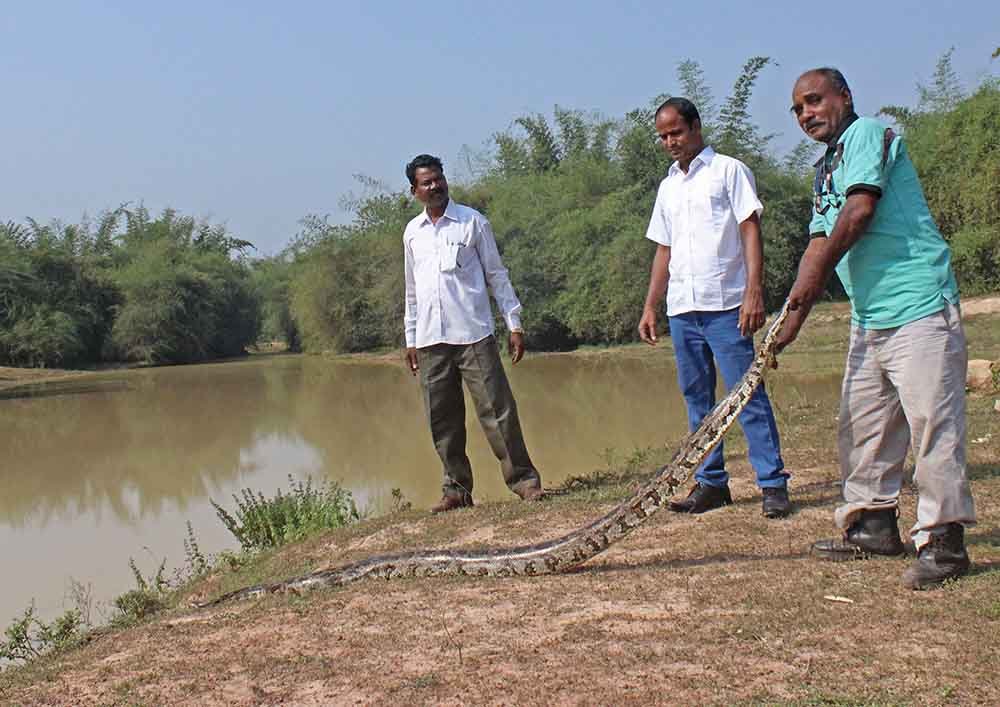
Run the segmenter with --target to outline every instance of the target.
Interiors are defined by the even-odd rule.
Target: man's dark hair
[[[424,168],[435,168],[443,173],[443,163],[438,157],[427,154],[420,154],[414,158],[406,165],[405,172],[411,186],[415,186],[415,177],[417,169]]]
[[[700,125],[701,121],[699,112],[694,103],[687,99],[682,97],[672,97],[662,103],[656,110],[654,114],[654,118],[660,115],[660,113],[667,109],[673,109],[681,116],[689,127],[693,127],[696,120]]]

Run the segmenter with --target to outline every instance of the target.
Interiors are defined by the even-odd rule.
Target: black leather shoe
[[[874,555],[885,556],[900,556],[904,554],[905,549],[899,534],[896,508],[876,511],[862,511],[858,518],[847,530],[842,539],[828,539],[815,542],[811,549],[812,554],[833,561],[843,561],[869,558]]]
[[[692,489],[687,497],[682,501],[676,502],[672,500],[669,504],[670,511],[697,514],[732,504],[732,499],[728,485],[717,487],[699,483]]]
[[[921,548],[915,562],[902,574],[902,582],[905,587],[916,590],[925,589],[943,582],[966,574],[970,566],[970,561],[964,545],[964,527],[960,524],[951,522],[943,533],[931,535],[929,542]]]
[[[762,516],[773,519],[786,517],[790,514],[791,508],[791,504],[786,487],[762,488]]]

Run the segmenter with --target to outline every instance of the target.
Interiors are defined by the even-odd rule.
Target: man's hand
[[[522,359],[525,352],[525,348],[523,334],[522,332],[511,332],[509,336],[508,346],[511,357],[512,363],[516,364]]]
[[[829,274],[820,258],[810,258],[807,254],[800,263],[798,276],[788,296],[790,310],[795,311],[801,308],[811,309],[812,305],[822,296]]]
[[[766,318],[762,291],[758,288],[747,287],[741,304],[739,316],[739,329],[742,336],[746,337],[751,336],[763,326]]]
[[[800,305],[798,309],[790,310],[788,315],[777,337],[775,347],[775,354],[779,353],[790,344],[794,342],[812,307],[811,304],[807,306]],[[778,368],[776,356],[772,361],[772,368]]]
[[[656,310],[651,307],[645,307],[638,328],[640,338],[645,342],[651,345],[655,345],[657,341],[656,330],[657,319]]]
[[[407,365],[413,376],[416,376],[419,369],[419,365],[416,347],[407,347],[405,357]]]
[[[812,239],[800,261],[797,278],[789,294],[789,314],[777,337],[775,352],[779,353],[795,340],[813,305],[821,296],[829,275],[829,239],[816,237]],[[773,367],[777,368],[777,361],[773,360]]]

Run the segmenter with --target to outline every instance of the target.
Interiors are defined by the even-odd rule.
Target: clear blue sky
[[[451,176],[461,175],[462,145],[482,149],[491,135],[525,112],[550,113],[554,104],[618,117],[661,92],[676,92],[675,67],[685,57],[699,61],[718,100],[725,96],[747,57],[768,54],[780,64],[762,72],[753,104],[754,116],[765,130],[780,133],[778,145],[793,146],[800,136],[787,111],[791,84],[802,69],[828,63],[844,70],[862,114],[886,104],[913,104],[916,81],[929,79],[939,56],[954,44],[954,67],[967,88],[1000,68],[989,56],[1000,43],[1000,1],[965,0],[947,5],[925,2],[641,2],[633,0],[564,2],[297,2],[69,2],[10,0],[0,15],[0,73],[4,96],[1,118],[0,220],[75,220],[127,201],[142,201],[155,212],[169,205],[181,212],[221,222],[268,254],[281,250],[309,212],[345,219],[339,200],[358,187],[351,176],[360,172],[402,189],[404,162],[418,152],[440,153]]]

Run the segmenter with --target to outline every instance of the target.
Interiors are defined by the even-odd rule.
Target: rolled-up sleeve
[[[484,218],[477,218],[477,236],[475,245],[483,270],[486,281],[490,289],[509,330],[521,329],[521,305],[515,293],[509,278],[509,273],[502,261],[491,226],[488,220]]]
[[[404,247],[404,267],[405,289],[404,316],[404,331],[406,347],[411,348],[416,346],[417,306],[414,272],[413,273],[414,262],[410,240],[404,235],[403,243]]]

